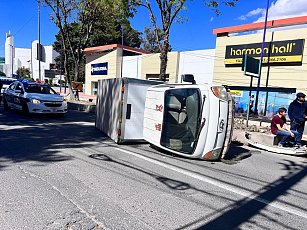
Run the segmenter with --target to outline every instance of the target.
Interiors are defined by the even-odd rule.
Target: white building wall
[[[8,32],[7,34],[6,32],[5,50],[5,63],[3,67],[4,72],[6,75],[7,76],[11,76],[13,70],[14,73],[14,65],[12,65],[12,61],[14,63],[13,59],[14,55],[14,37]]]
[[[7,76],[11,76],[12,72],[12,58],[13,60],[13,73],[15,74],[18,68],[22,67],[29,68],[32,74],[32,77],[35,79],[39,78],[39,62],[37,59],[37,47],[38,41],[33,41],[30,49],[24,48],[14,48],[14,37],[8,33],[6,34],[5,51],[5,60],[4,71]],[[41,62],[41,76],[43,81],[45,69],[50,69],[50,65],[55,63],[54,59],[60,54],[53,50],[52,46],[44,46],[45,54],[45,62]]]
[[[46,57],[46,58],[45,62],[50,64],[54,64],[55,63],[54,59],[58,56],[59,56],[59,52],[58,54],[55,50],[54,51],[52,46],[44,46]]]
[[[14,67],[14,71],[15,71],[19,68],[23,66],[27,68],[30,68],[31,60],[31,49],[21,48],[15,48],[15,55],[14,62],[15,66]]]
[[[142,56],[141,55],[137,55],[135,56],[125,56],[123,59],[123,77],[138,78],[140,79],[141,77]]]
[[[180,82],[181,76],[183,74],[193,74],[195,79],[196,83],[200,84],[205,83],[212,83],[213,77],[214,64],[215,56],[215,49],[210,49],[206,50],[202,50],[190,51],[180,52],[179,70],[178,75],[178,82]]]
[[[12,56],[14,56],[14,37],[9,33],[11,32],[7,33],[6,33],[5,50],[5,63],[6,65],[10,65],[12,62]]]

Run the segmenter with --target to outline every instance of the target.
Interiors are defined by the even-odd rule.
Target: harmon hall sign
[[[305,39],[299,39],[295,40],[280,41],[270,42],[264,42],[264,48],[263,63],[302,63],[304,44]],[[237,64],[241,64],[242,62],[243,55],[247,54],[252,57],[260,58],[262,50],[262,43],[252,43],[254,44],[234,45],[226,46],[225,60],[225,64],[228,65]]]

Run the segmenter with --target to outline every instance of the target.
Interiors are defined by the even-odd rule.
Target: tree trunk
[[[74,76],[74,81],[76,81],[77,82],[79,78],[79,71],[80,65],[78,60],[75,60]]]
[[[70,98],[72,100],[76,99],[74,97],[73,91],[71,85],[71,78],[69,74],[69,69],[68,54],[66,49],[65,48],[65,43],[64,45],[64,69],[66,77],[66,83],[68,83],[68,86]],[[66,87],[65,88],[65,93],[66,91]],[[64,85],[66,86],[66,84]]]
[[[168,38],[165,38],[160,55],[160,77],[159,75],[160,80],[165,81],[166,81],[166,71],[168,58],[169,42]]]

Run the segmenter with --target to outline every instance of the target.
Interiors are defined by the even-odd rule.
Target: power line
[[[35,15],[33,15],[30,19],[26,21],[14,35],[16,36],[29,22],[35,17],[37,16]]]

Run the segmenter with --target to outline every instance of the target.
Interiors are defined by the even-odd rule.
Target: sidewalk
[[[249,117],[248,126],[248,127],[252,126],[263,127],[269,127],[270,129],[271,122],[271,118],[269,117],[258,115],[260,116],[253,116]],[[246,114],[237,114],[236,113],[235,118],[239,119],[243,119],[243,122],[246,126]],[[307,123],[306,121],[303,137],[302,139],[307,141]]]
[[[67,100],[68,109],[73,110],[83,111],[88,112],[95,113],[96,111],[96,96],[94,95],[89,95],[82,93],[84,92],[79,92],[79,101],[75,100],[70,100],[70,97],[68,88],[66,88],[66,94],[64,88],[61,88],[61,93],[59,87],[53,87],[53,89]]]
[[[96,96],[94,95],[88,95],[82,92],[79,92],[79,99],[80,101],[84,101],[96,104]],[[66,98],[70,97],[69,96],[69,92],[68,88],[66,88],[66,92],[65,94],[65,89],[63,88],[61,88],[61,92],[60,92],[60,88],[58,87],[53,87],[53,89],[57,92],[61,94],[60,95]]]

